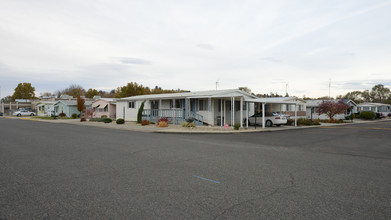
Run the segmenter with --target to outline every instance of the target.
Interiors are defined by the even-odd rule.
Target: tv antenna
[[[288,89],[289,82],[284,83],[286,84],[286,95],[288,95],[287,89]]]

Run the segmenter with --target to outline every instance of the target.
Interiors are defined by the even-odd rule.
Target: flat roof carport
[[[246,98],[243,100],[247,102],[247,110],[246,114],[248,120],[249,114],[248,116],[248,103],[261,103],[262,105],[262,128],[265,128],[265,105],[268,104],[294,104],[295,106],[294,113],[295,111],[295,127],[297,127],[297,106],[299,101],[298,99],[292,100],[281,100],[281,98],[260,98],[254,99]],[[247,119],[246,122],[246,126],[248,129],[248,121]]]

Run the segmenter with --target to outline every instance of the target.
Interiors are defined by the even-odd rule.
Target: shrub
[[[83,116],[80,120],[80,122],[85,122],[86,120],[85,116],[84,118]]]
[[[150,121],[148,120],[142,120],[141,123],[142,126],[149,125],[150,123]]]
[[[90,121],[95,122],[103,122],[104,120],[104,118],[91,118]]]
[[[354,115],[352,114],[352,115],[347,116],[346,115],[345,120],[350,120],[354,119]]]
[[[312,120],[308,119],[305,119],[301,118],[297,120],[297,125],[301,126],[305,125],[304,126],[321,125],[320,124],[319,120],[310,121]]]
[[[57,116],[62,117],[66,117],[66,114],[62,112],[63,113],[61,113]]]
[[[187,123],[188,122],[189,123],[194,122],[195,118],[194,117],[190,117],[185,119]]]
[[[105,115],[102,115],[101,118],[107,118],[109,116]]]
[[[124,119],[120,119],[122,118],[116,120],[117,125],[118,124],[124,124],[125,123]]]
[[[112,119],[108,118],[104,118],[103,121],[105,123],[111,123],[112,121]]]
[[[359,114],[359,118],[367,120],[371,120],[375,119],[375,113],[373,112],[362,112]]]
[[[144,100],[141,104],[141,105],[138,111],[137,118],[137,123],[141,123],[142,119],[142,113],[144,108],[144,104],[145,102]]]
[[[158,122],[163,121],[163,122],[167,122],[168,124],[169,120],[167,117],[163,117],[159,119]]]
[[[150,121],[150,124],[155,124],[155,122]]]
[[[159,121],[158,123],[158,127],[168,127],[168,122],[164,121]]]
[[[182,122],[182,127],[192,127],[192,128],[196,127],[196,126],[194,122]]]
[[[236,123],[235,125],[234,123],[234,130],[239,130],[240,126],[240,123]]]
[[[72,118],[75,119],[76,119],[78,115],[75,113],[73,115],[72,113]]]
[[[294,120],[292,119],[287,119],[287,124],[285,125],[290,125],[288,126],[294,125]]]

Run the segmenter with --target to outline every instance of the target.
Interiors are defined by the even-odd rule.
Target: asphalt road
[[[391,121],[364,124],[245,134],[167,134],[145,133],[61,124],[0,118],[0,219],[230,219],[391,219]]]

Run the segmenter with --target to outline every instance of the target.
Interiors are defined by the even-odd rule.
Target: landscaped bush
[[[85,116],[84,118],[83,116],[80,120],[80,122],[85,122],[86,120]]]
[[[160,122],[166,122],[168,125],[169,119],[167,117],[163,117],[158,120],[158,125],[159,123]]]
[[[91,118],[90,121],[95,122],[104,122],[104,119],[106,118]]]
[[[118,124],[124,124],[125,123],[124,119],[120,119],[122,118],[116,120],[117,125]]]
[[[101,118],[107,118],[109,116],[105,115],[102,115]]]
[[[344,123],[342,119],[339,120],[335,119],[327,119],[322,121],[325,123]]]
[[[168,127],[168,122],[166,121],[159,121],[158,123],[158,127]]]
[[[350,115],[345,117],[345,120],[351,120],[355,118],[354,114],[352,114]]]
[[[235,125],[234,123],[234,130],[239,130],[240,126],[240,123],[236,123]]]
[[[190,118],[186,118],[186,122],[190,123],[193,122],[194,122],[195,118],[193,117],[188,117]]]
[[[297,120],[297,125],[302,126],[304,125],[305,126],[320,125],[320,122],[317,120],[310,121],[312,120],[308,119],[305,119],[301,118]]]
[[[294,125],[294,120],[292,119],[287,119],[287,124],[285,124],[289,126]]]
[[[182,122],[182,127],[196,127],[195,123],[193,122]]]
[[[371,120],[375,119],[375,113],[373,112],[362,112],[359,114],[359,118],[367,120]]]
[[[142,126],[149,125],[150,123],[150,121],[148,120],[142,120],[141,123]]]
[[[59,117],[66,117],[66,114],[62,112],[62,113],[59,114]]]
[[[104,118],[103,121],[105,123],[111,123],[112,121],[112,119],[108,118]]]
[[[72,118],[75,119],[77,118],[77,114],[75,112],[73,115],[72,113]]]

